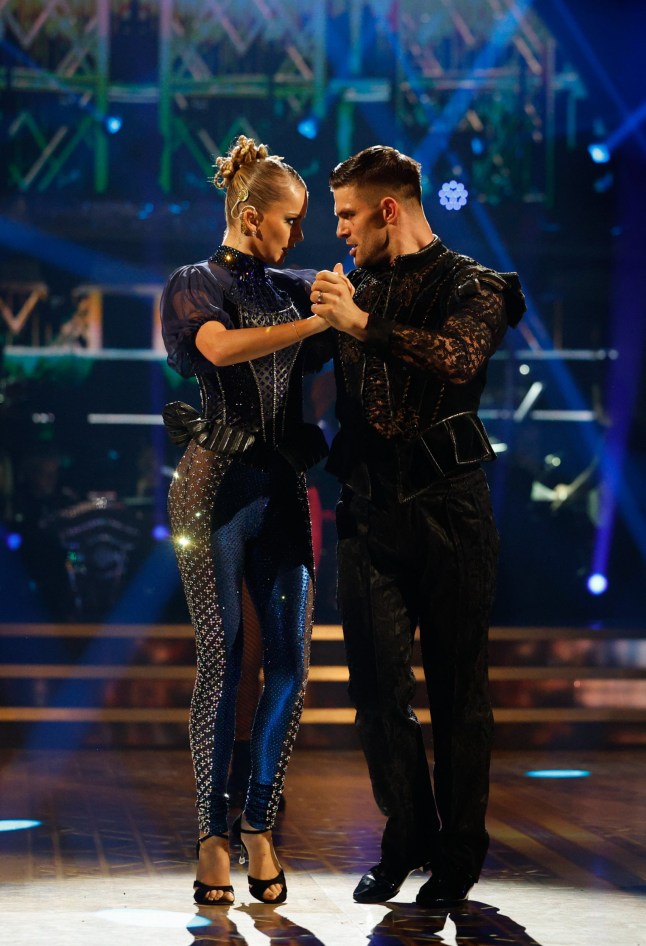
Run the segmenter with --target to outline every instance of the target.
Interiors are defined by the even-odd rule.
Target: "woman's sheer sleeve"
[[[317,270],[301,269],[303,270],[286,270],[278,271],[280,283],[289,293],[298,313],[301,318],[308,318],[313,315],[310,296],[311,286],[317,275]],[[303,341],[304,359],[303,365],[305,373],[315,373],[320,372],[325,364],[333,357],[334,349],[333,330],[329,329],[323,332],[309,337]]]
[[[219,321],[227,328],[234,328],[223,306],[224,295],[222,288],[209,269],[207,264],[196,264],[181,268],[172,274],[163,291],[160,307],[162,334],[168,355],[168,364],[186,379],[193,375],[198,367],[213,367],[198,351],[195,344],[195,337],[200,327],[208,321]]]

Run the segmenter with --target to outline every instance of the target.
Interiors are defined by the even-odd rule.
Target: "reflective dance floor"
[[[381,906],[355,905],[350,894],[360,874],[377,860],[381,818],[373,802],[360,753],[296,749],[290,768],[277,844],[289,884],[288,902],[276,908],[259,904],[248,895],[242,866],[233,864],[236,904],[230,908],[196,908],[192,902],[195,839],[192,775],[189,753],[179,750],[2,751],[0,755],[0,819],[5,830],[0,835],[0,939],[9,946],[114,946],[200,946],[231,943],[241,946],[390,946],[435,943],[474,946],[513,944],[520,946],[646,946],[646,750],[499,753],[494,759],[489,824],[492,842],[484,873],[465,906],[449,911],[422,911],[413,902],[423,876],[413,873],[394,900]],[[529,777],[527,771],[565,768],[569,778]],[[572,769],[590,773],[575,778]]]

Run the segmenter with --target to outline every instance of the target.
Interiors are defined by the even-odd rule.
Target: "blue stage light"
[[[121,130],[123,122],[121,117],[114,115],[106,116],[105,121],[105,125],[106,131],[110,134],[116,134]]]
[[[466,205],[468,197],[468,192],[462,183],[452,180],[443,183],[438,193],[440,204],[448,210],[459,210]]]
[[[608,146],[603,143],[593,143],[588,146],[588,152],[593,162],[597,164],[604,164],[609,162],[610,158],[610,152]]]
[[[600,595],[605,593],[608,587],[608,580],[606,576],[600,573],[593,573],[588,577],[587,586],[589,593],[593,595]]]
[[[152,202],[146,202],[141,208],[137,215],[139,219],[143,220],[148,218],[154,211],[155,207]]]
[[[157,541],[165,541],[170,537],[170,533],[168,528],[165,525],[159,524],[153,528],[152,533],[152,537]]]
[[[304,118],[298,123],[297,127],[298,133],[309,140],[314,140],[318,136],[319,128],[319,123],[315,116],[310,115]]]
[[[9,533],[6,537],[6,544],[9,549],[13,551],[17,550],[21,547],[22,543],[22,536],[18,533]]]
[[[485,147],[483,140],[478,136],[472,138],[470,143],[472,152],[474,155],[479,156],[484,153]]]
[[[608,172],[596,181],[593,186],[596,193],[605,193],[610,190],[614,183],[614,178],[612,173]]]
[[[590,773],[588,770],[578,769],[541,769],[537,770],[530,770],[525,773],[528,777],[537,778],[560,779],[589,777]]]
[[[25,830],[40,826],[41,821],[24,819],[4,819],[0,821],[0,832],[4,832],[21,830]]]

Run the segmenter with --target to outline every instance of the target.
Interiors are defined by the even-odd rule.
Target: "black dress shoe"
[[[353,893],[353,897],[356,902],[368,904],[386,902],[397,894],[404,882],[412,871],[412,869],[398,872],[390,870],[381,863],[364,874]]]
[[[475,881],[467,875],[453,872],[449,873],[435,873],[419,890],[416,899],[417,904],[424,907],[444,907],[465,901]]]

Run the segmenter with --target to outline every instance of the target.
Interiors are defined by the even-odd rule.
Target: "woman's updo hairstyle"
[[[250,205],[260,212],[264,211],[279,198],[291,179],[306,188],[305,183],[296,170],[286,163],[281,156],[270,155],[266,145],[257,143],[252,139],[241,134],[232,145],[227,154],[216,158],[213,182],[217,189],[226,189],[225,209],[227,225],[239,219],[244,208]]]

